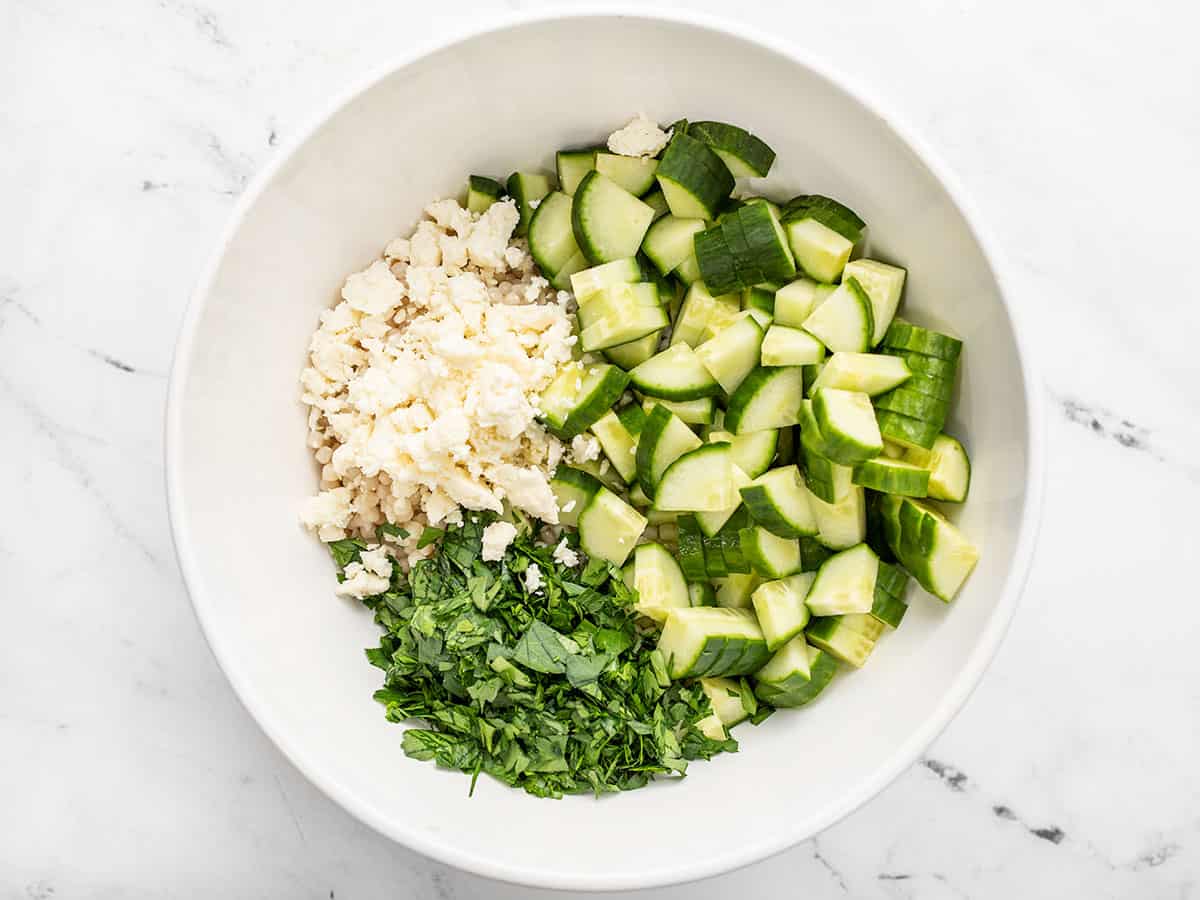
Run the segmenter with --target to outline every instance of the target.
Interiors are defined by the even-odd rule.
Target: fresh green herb
[[[352,562],[359,561],[359,552],[368,546],[364,541],[354,538],[345,539],[331,542],[327,545],[339,569],[343,569]]]
[[[377,531],[377,540],[382,540],[385,535],[403,540],[409,537],[410,533],[405,529],[391,523],[385,523],[378,526]]]
[[[712,741],[695,726],[711,712],[711,705],[697,683],[670,683],[652,635],[641,632],[632,611],[635,598],[615,567],[594,558],[578,572],[554,562],[551,548],[537,546],[528,534],[520,533],[501,562],[482,562],[482,532],[490,518],[473,517],[444,531],[434,557],[416,563],[406,577],[397,567],[390,590],[367,601],[384,633],[379,647],[366,651],[370,662],[385,672],[385,686],[375,694],[390,721],[423,720],[425,727],[408,727],[401,742],[406,755],[472,774],[486,773],[543,798],[583,792],[603,793],[641,787],[657,775],[683,775],[689,761],[738,748],[735,740]],[[541,570],[541,590],[531,596],[522,589],[522,576],[531,563]]]
[[[417,549],[422,549],[440,539],[444,533],[442,529],[426,526],[423,530],[418,542]]]

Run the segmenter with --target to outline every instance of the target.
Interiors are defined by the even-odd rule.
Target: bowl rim
[[[438,35],[357,76],[288,137],[255,175],[235,204],[190,296],[178,332],[166,399],[164,422],[164,474],[171,536],[182,576],[197,621],[215,659],[243,707],[284,756],[315,786],[358,820],[391,839],[434,860],[480,875],[509,883],[561,890],[608,891],[662,887],[719,875],[761,861],[820,834],[870,800],[913,765],[963,707],[994,658],[1012,620],[1030,572],[1042,513],[1045,445],[1045,406],[1043,386],[1031,357],[1028,325],[1006,289],[1003,258],[991,236],[980,225],[974,204],[952,170],[912,127],[899,119],[856,80],[809,49],[724,17],[692,10],[647,10],[627,4],[611,6],[596,4],[567,8],[551,7],[483,16],[473,24],[441,29]],[[205,583],[191,548],[180,472],[185,383],[192,363],[197,325],[222,261],[246,215],[285,164],[336,113],[395,72],[437,52],[486,34],[549,21],[590,18],[623,18],[688,26],[731,36],[787,58],[844,93],[891,129],[946,190],[988,265],[1013,332],[1024,385],[1027,436],[1026,495],[1013,556],[997,606],[986,623],[975,650],[935,708],[904,743],[895,748],[887,761],[847,793],[813,830],[801,829],[740,842],[718,856],[658,867],[650,872],[579,876],[478,858],[445,840],[379,814],[322,771],[304,748],[291,743],[265,704],[260,701],[208,619]]]

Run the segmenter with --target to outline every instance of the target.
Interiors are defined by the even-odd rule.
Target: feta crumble
[[[410,536],[397,542],[398,560],[407,566],[432,552],[432,548],[415,549],[423,526],[462,522],[462,509],[502,511],[505,502],[548,523],[558,522],[558,509],[548,482],[567,449],[537,422],[537,399],[572,355],[571,296],[555,290],[537,272],[523,241],[512,238],[519,214],[511,201],[497,202],[481,214],[470,213],[451,198],[431,203],[411,235],[389,241],[381,258],[346,279],[338,304],[322,313],[309,347],[309,364],[301,374],[302,400],[308,406],[309,444],[321,471],[320,492],[304,504],[300,520],[326,542],[353,536],[373,540],[378,526],[387,522],[405,528]],[[377,585],[386,575],[358,562],[341,587],[347,594]],[[491,552],[502,554],[513,535],[499,542],[505,524],[494,535]]]
[[[610,135],[606,144],[610,151],[619,155],[635,157],[654,157],[666,146],[670,139],[670,133],[660,128],[643,114],[639,114],[623,127]]]
[[[569,547],[565,538],[563,537],[555,547],[551,555],[555,561],[566,567],[574,567],[580,562],[579,554]]]
[[[530,594],[534,594],[540,591],[542,584],[542,579],[540,569],[536,563],[531,562],[524,571],[524,583],[526,591]]]
[[[492,523],[485,527],[482,537],[482,549],[481,556],[484,561],[497,561],[502,559],[507,548],[517,535],[517,529],[511,523],[501,521]]]

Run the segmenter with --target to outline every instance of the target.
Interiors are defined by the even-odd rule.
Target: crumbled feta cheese
[[[386,550],[382,545],[369,545],[367,549],[360,551],[359,557],[362,565],[366,570],[375,575],[384,578],[390,578],[393,567]]]
[[[580,434],[572,438],[570,449],[571,461],[577,465],[591,461],[599,458],[601,449],[598,440],[594,437],[588,435]]]
[[[579,554],[569,547],[564,537],[555,547],[552,556],[555,561],[566,567],[575,567],[579,562]]]
[[[347,565],[344,570],[344,580],[337,586],[336,591],[338,595],[361,599],[379,594],[387,591],[390,586],[390,580],[371,571],[362,563],[354,562]]]
[[[484,561],[497,561],[503,558],[506,550],[516,536],[518,530],[511,523],[500,521],[488,525],[484,530],[482,537],[482,551],[481,556]]]
[[[461,522],[462,509],[502,511],[504,502],[553,524],[559,514],[548,482],[566,449],[537,422],[536,399],[571,359],[573,339],[569,306],[537,271],[523,242],[511,237],[519,216],[513,202],[496,203],[480,216],[469,212],[450,199],[433,202],[411,236],[389,242],[382,258],[346,280],[340,303],[324,313],[310,343],[310,362],[301,377],[302,396],[309,409],[309,446],[321,468],[321,492],[305,504],[300,520],[327,542],[352,535],[371,540],[381,523],[403,526],[412,537],[396,541],[397,561],[406,566],[431,552],[415,548],[423,525]],[[347,591],[380,574],[367,566]]]
[[[610,135],[607,144],[610,151],[618,155],[637,157],[651,157],[657,155],[669,142],[670,134],[659,128],[656,124],[640,113],[623,127]]]
[[[534,594],[539,592],[542,585],[542,581],[540,569],[536,563],[530,562],[524,573],[524,582],[526,590],[529,594]]]

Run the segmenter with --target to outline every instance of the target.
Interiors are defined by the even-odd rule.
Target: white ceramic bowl
[[[1026,577],[1039,507],[1041,424],[1036,388],[990,252],[942,169],[883,113],[826,72],[776,43],[697,16],[576,15],[521,17],[412,56],[355,88],[259,175],[245,195],[188,310],[173,371],[167,423],[167,471],[174,540],[195,608],[213,651],[245,706],[286,755],[319,787],[369,825],[424,854],[485,875],[533,885],[585,889],[636,888],[689,880],[750,863],[816,834],[875,794],[915,759],[962,705],[998,646]],[[964,437],[973,455],[974,483],[960,523],[983,548],[982,562],[952,607],[918,595],[901,630],[883,641],[863,672],[841,676],[814,706],[738,730],[741,752],[694,765],[686,780],[601,799],[538,800],[485,779],[468,799],[466,778],[402,756],[400,727],[388,724],[371,696],[381,680],[361,652],[377,640],[368,612],[333,596],[333,571],[326,551],[297,525],[297,506],[315,487],[297,381],[318,313],[332,303],[345,275],[366,265],[388,239],[409,229],[426,201],[460,191],[467,173],[553,166],[553,150],[594,141],[640,110],[665,123],[682,116],[734,121],[762,135],[779,153],[770,181],[773,193],[819,192],[843,199],[869,222],[873,253],[908,266],[907,315],[966,338],[965,366],[951,432]]]

